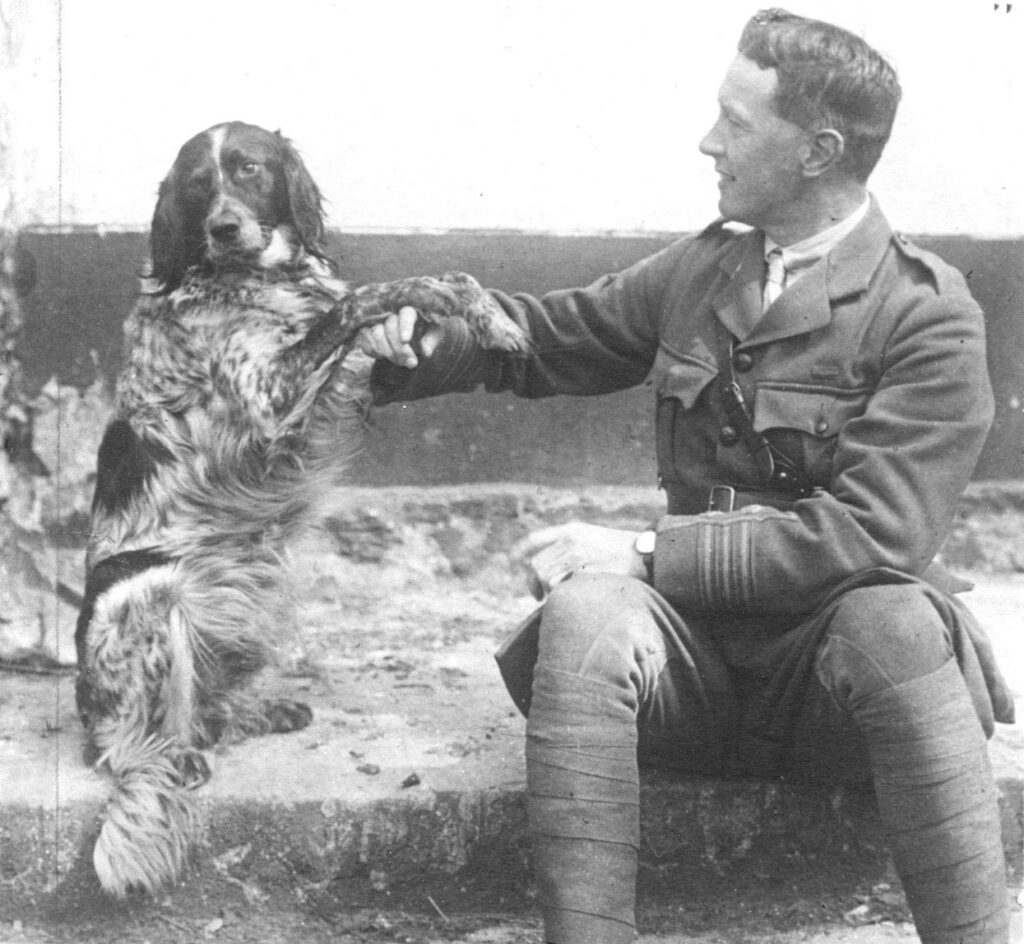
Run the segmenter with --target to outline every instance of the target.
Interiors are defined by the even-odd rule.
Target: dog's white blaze
[[[211,142],[211,149],[214,165],[216,169],[218,177],[218,183],[223,186],[223,169],[221,161],[221,153],[227,132],[226,126],[219,126],[210,130],[209,134]]]

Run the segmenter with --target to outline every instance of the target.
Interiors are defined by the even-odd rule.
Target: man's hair
[[[774,8],[758,12],[746,25],[738,46],[739,53],[757,63],[762,69],[775,68],[779,81],[774,105],[779,116],[810,132],[831,128],[840,133],[846,145],[839,165],[859,181],[866,181],[888,141],[901,95],[900,83],[892,66],[861,38],[836,26]]]

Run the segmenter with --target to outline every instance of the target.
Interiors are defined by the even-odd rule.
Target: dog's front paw
[[[515,354],[526,355],[531,350],[531,343],[523,330],[499,309],[497,311],[483,314],[478,323],[473,325],[483,347],[487,349],[500,350]]]
[[[310,707],[304,703],[288,699],[270,699],[262,701],[262,709],[271,733],[287,733],[303,729],[311,723],[313,717],[313,713]]]
[[[464,308],[459,313],[467,323],[484,349],[498,350],[524,355],[530,351],[531,343],[525,332],[512,320],[485,289],[473,277],[461,272],[447,272],[441,278],[442,282],[456,286]]]

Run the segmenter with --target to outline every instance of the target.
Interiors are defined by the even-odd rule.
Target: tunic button
[[[828,421],[824,419],[819,419],[815,424],[814,428],[816,433],[820,435],[825,433],[829,427]]]
[[[735,428],[729,425],[725,425],[720,429],[719,440],[722,445],[727,447],[735,445],[739,440],[739,434]]]
[[[734,355],[733,363],[735,370],[743,373],[747,372],[753,367],[754,359],[752,355],[747,352],[739,352]]]

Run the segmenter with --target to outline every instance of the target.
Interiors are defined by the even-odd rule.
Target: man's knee
[[[953,655],[949,629],[925,593],[916,585],[884,585],[858,588],[845,595],[837,604],[817,658],[818,677],[842,704],[935,672],[948,662]]]
[[[660,635],[652,613],[647,587],[635,579],[607,574],[578,573],[553,588],[543,609],[540,644],[540,661],[548,666],[575,672],[585,672],[592,668],[595,659],[616,661],[631,660],[637,647],[644,648],[656,643]]]

